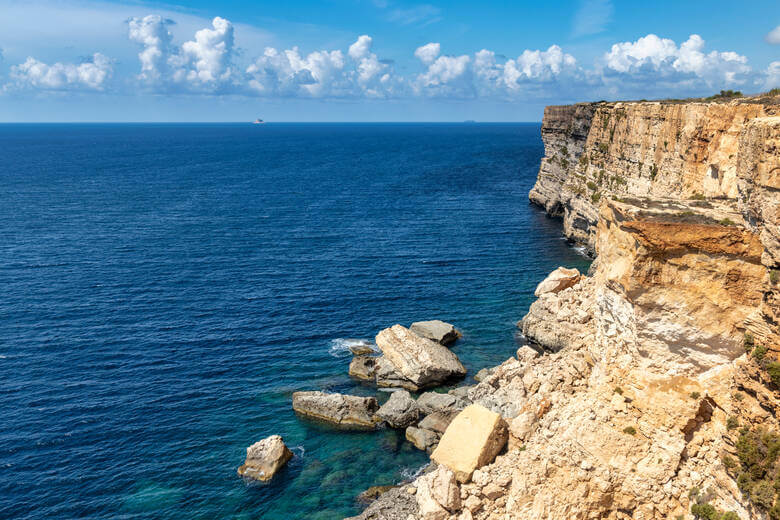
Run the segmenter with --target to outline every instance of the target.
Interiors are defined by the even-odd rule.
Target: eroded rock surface
[[[451,324],[438,320],[431,320],[412,323],[410,327],[410,331],[420,336],[431,340],[446,346],[451,345],[461,337],[461,333]]]
[[[374,428],[378,425],[379,421],[375,414],[379,407],[375,397],[362,397],[333,393],[327,393],[319,391],[303,391],[293,393],[292,400],[294,410],[301,415],[314,419],[331,423],[343,428],[369,429]]]
[[[377,383],[381,386],[401,386],[408,389],[417,390],[439,384],[449,379],[464,376],[467,371],[454,353],[440,344],[417,335],[401,325],[395,325],[381,331],[376,337],[376,344],[382,352],[384,361],[377,367]]]
[[[411,396],[408,391],[402,390],[398,390],[393,392],[389,399],[380,407],[376,414],[376,416],[385,421],[391,428],[405,428],[416,422],[420,415],[419,407]]]

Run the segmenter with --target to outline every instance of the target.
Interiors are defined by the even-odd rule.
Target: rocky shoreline
[[[780,519],[780,148],[780,95],[724,101],[592,103],[546,108],[542,129],[546,153],[528,199],[563,220],[564,235],[587,248],[596,258],[587,274],[559,267],[536,287],[536,300],[517,326],[538,349],[523,347],[501,365],[478,372],[476,385],[456,388],[445,394],[425,392],[416,399],[406,390],[419,391],[465,375],[465,368],[444,343],[453,339],[452,326],[392,327],[376,335],[380,354],[357,352],[349,373],[362,380],[398,388],[384,404],[364,403],[363,426],[381,424],[405,430],[407,440],[431,454],[431,463],[419,477],[394,487],[372,490],[375,500],[351,520],[656,519]],[[330,411],[337,424],[345,414]],[[347,403],[347,396],[328,398]]]
[[[578,519],[780,519],[775,463],[780,451],[778,415],[780,400],[780,143],[780,97],[775,95],[728,101],[595,103],[546,108],[542,131],[546,153],[529,200],[562,219],[565,236],[585,246],[596,259],[588,275],[558,269],[540,284],[528,314],[517,324],[526,336],[544,349],[544,356],[528,347],[495,368],[481,371],[478,384],[461,390],[463,400],[497,414],[507,427],[507,445],[493,460],[475,470],[469,479],[457,479],[456,471],[464,456],[449,460],[432,456],[432,463],[420,477],[384,493],[353,520]]]

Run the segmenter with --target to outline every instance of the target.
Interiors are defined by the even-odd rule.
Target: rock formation
[[[398,386],[415,391],[439,384],[451,378],[465,376],[466,370],[456,355],[447,348],[438,343],[419,336],[401,325],[395,325],[381,331],[376,337],[376,343],[383,354],[378,363],[376,374],[376,381],[379,386]]]
[[[374,397],[362,397],[333,393],[328,393],[317,391],[293,392],[292,400],[293,408],[297,413],[310,418],[328,422],[343,428],[372,429],[376,427],[380,421],[375,415],[379,405]]]
[[[451,448],[449,433],[467,429],[454,419],[431,457],[457,475],[460,504],[435,508],[424,491],[425,512],[420,502],[410,514],[455,519],[675,519],[719,511],[741,520],[778,518],[780,498],[771,481],[780,436],[777,416],[780,411],[780,158],[780,96],[720,102],[668,102],[596,103],[546,108],[542,131],[546,154],[530,198],[553,215],[562,216],[565,236],[584,245],[596,258],[587,276],[554,276],[550,284],[541,283],[537,298],[520,324],[525,336],[546,350],[541,356],[528,346],[483,376],[465,397],[493,415],[472,420],[474,430],[506,422],[507,448],[494,461],[472,471],[463,450]],[[432,477],[424,476],[411,485],[421,490]]]
[[[431,320],[412,323],[410,327],[410,331],[420,336],[431,340],[446,346],[451,345],[461,337],[461,333],[451,324],[438,320]]]
[[[272,435],[248,447],[245,463],[238,468],[238,474],[244,477],[262,481],[268,481],[294,456],[284,443],[282,437],[278,435]]]
[[[385,421],[391,428],[405,428],[418,421],[420,413],[418,405],[408,392],[404,390],[396,390],[391,396],[379,409],[376,414],[377,417]]]

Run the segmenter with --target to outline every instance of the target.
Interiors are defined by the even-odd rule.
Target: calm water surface
[[[455,323],[466,335],[454,349],[472,374],[507,359],[516,350],[515,323],[526,312],[536,283],[559,264],[587,269],[587,261],[561,239],[560,227],[526,202],[543,152],[537,124],[390,124],[372,125],[0,125],[0,515],[4,518],[337,519],[360,511],[353,497],[367,486],[392,483],[411,475],[428,460],[391,429],[373,433],[340,433],[296,418],[289,405],[293,390],[317,389],[375,395],[376,391],[348,379],[348,339],[369,338],[393,323],[439,318]],[[249,444],[275,432],[283,436],[297,456],[269,485],[248,485],[235,474]]]

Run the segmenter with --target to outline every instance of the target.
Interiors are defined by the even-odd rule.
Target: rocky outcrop
[[[349,375],[357,379],[368,381],[374,381],[376,376],[377,362],[378,358],[366,355],[355,355],[350,363],[348,371]]]
[[[328,393],[317,391],[303,391],[301,392],[294,392],[292,397],[293,409],[298,413],[304,416],[333,424],[342,428],[363,429],[374,429],[380,421],[374,414],[379,408],[375,397],[362,397],[333,393]]]
[[[447,348],[436,342],[420,337],[401,325],[395,325],[381,331],[376,337],[376,343],[383,354],[376,371],[376,381],[379,386],[400,386],[414,391],[439,384],[449,379],[465,376],[466,370],[456,355]]]
[[[544,294],[551,293],[557,293],[576,284],[580,279],[580,272],[576,269],[568,269],[564,267],[559,267],[538,284],[535,290],[534,294],[537,298]]]
[[[412,323],[410,327],[410,331],[420,336],[431,340],[446,346],[453,344],[458,339],[463,335],[451,324],[438,320],[424,321]]]
[[[396,390],[390,397],[379,409],[376,414],[377,417],[383,420],[392,428],[405,428],[417,422],[420,415],[420,411],[418,406],[407,390]]]
[[[237,469],[239,475],[248,478],[261,481],[268,481],[294,456],[284,443],[282,437],[278,435],[272,435],[248,447],[245,463]]]
[[[572,283],[544,284],[520,325],[526,337],[546,350],[544,356],[526,346],[501,365],[483,373],[464,398],[491,412],[492,419],[473,420],[474,428],[505,421],[506,451],[488,460],[458,468],[471,452],[447,437],[460,428],[458,417],[451,422],[431,457],[453,471],[460,481],[460,505],[442,518],[486,520],[499,518],[649,520],[689,517],[697,500],[743,519],[767,519],[775,491],[769,490],[763,507],[751,497],[752,478],[733,463],[740,450],[742,431],[780,429],[780,364],[774,365],[780,352],[780,262],[780,98],[747,99],[723,103],[601,103],[547,108],[542,129],[546,155],[530,199],[563,218],[566,236],[585,245],[597,257],[589,272]],[[471,433],[459,436],[463,445],[483,436]]]

